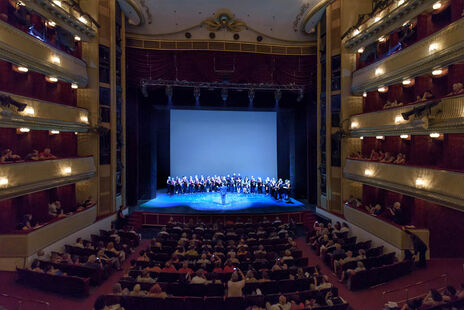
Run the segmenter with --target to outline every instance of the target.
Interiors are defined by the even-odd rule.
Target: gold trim
[[[133,48],[155,50],[198,50],[217,51],[240,52],[264,54],[283,55],[299,55],[303,56],[310,55],[316,55],[316,48],[315,43],[296,45],[265,44],[249,42],[243,42],[196,40],[149,40],[141,39],[136,37],[128,36],[126,42],[126,47]]]
[[[133,0],[116,0],[118,1],[120,6],[121,6],[121,2],[125,2],[126,3],[133,8],[136,13],[139,17],[140,21],[138,24],[130,24],[133,26],[140,26],[144,24],[145,22],[145,18],[142,11],[139,7],[137,3]],[[125,12],[123,9],[122,11],[125,13]],[[127,14],[125,14],[126,16],[127,18]]]
[[[312,8],[309,11],[304,17],[302,21],[301,28],[302,31],[305,32],[304,28],[305,30],[306,25],[311,18],[316,14],[324,7],[328,5],[335,0],[323,0],[318,3]]]

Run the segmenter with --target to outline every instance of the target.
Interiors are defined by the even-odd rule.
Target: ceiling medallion
[[[239,19],[236,19],[234,14],[230,10],[226,9],[221,9],[216,11],[213,17],[206,19],[201,22],[201,25],[205,25],[209,31],[217,31],[221,29],[225,29],[232,32],[239,32],[246,28],[247,28],[247,24]]]

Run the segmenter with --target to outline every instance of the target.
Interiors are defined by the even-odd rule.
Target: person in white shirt
[[[233,272],[231,276],[231,280],[228,281],[228,289],[227,296],[230,297],[240,297],[244,296],[242,290],[245,285],[245,277],[242,271],[238,268],[235,269],[237,270]],[[239,280],[239,274],[241,278],[241,280]]]
[[[199,269],[196,273],[196,275],[191,279],[190,283],[193,284],[206,284],[207,282],[207,280],[202,269]]]
[[[291,303],[287,302],[287,298],[283,295],[282,294],[279,298],[279,302],[276,304],[272,305],[271,306],[269,302],[266,302],[266,310],[290,310],[291,308]]]
[[[330,288],[332,287],[332,284],[330,283],[328,278],[327,275],[324,275],[322,278],[322,280],[321,284],[320,284],[315,288],[318,290],[320,290]]]

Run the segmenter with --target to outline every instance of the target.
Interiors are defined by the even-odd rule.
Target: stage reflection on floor
[[[228,193],[226,196],[226,204],[222,204],[220,193],[201,193],[177,195],[171,196],[165,193],[158,193],[157,197],[140,205],[137,210],[148,212],[173,213],[232,213],[265,213],[288,212],[302,211],[306,209],[304,204],[294,199],[287,200],[277,200],[270,196],[261,194],[250,194]]]

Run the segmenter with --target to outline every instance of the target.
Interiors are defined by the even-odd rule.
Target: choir
[[[261,194],[270,195],[276,199],[279,200],[283,199],[290,200],[291,184],[289,179],[283,181],[280,177],[277,181],[275,178],[267,178],[263,180],[261,177],[255,178],[252,175],[251,178],[245,177],[242,179],[241,174],[232,174],[234,175],[220,176],[199,176],[189,177],[183,176],[182,178],[169,176],[167,180],[168,194],[172,195],[177,194],[207,193],[212,192],[219,192],[222,187],[226,187],[228,192],[232,193],[255,194]]]

